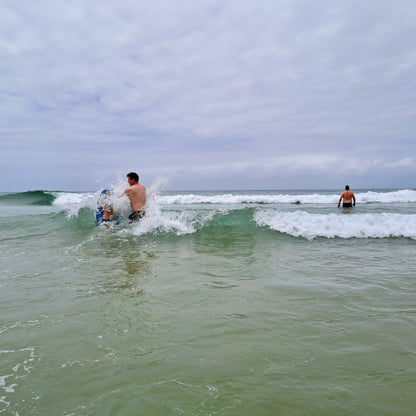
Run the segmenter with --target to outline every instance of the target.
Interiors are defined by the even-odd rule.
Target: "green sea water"
[[[337,193],[326,191],[310,192],[170,193],[153,196],[144,222],[130,225],[122,215],[113,227],[97,227],[94,222],[95,193],[31,193],[0,195],[0,413],[6,415],[118,415],[279,415],[308,416],[369,415],[380,416],[411,415],[415,413],[416,369],[416,270],[415,191],[407,190],[401,194],[387,191],[358,193],[355,211],[336,210]]]

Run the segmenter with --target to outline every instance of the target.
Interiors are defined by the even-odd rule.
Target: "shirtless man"
[[[139,177],[136,173],[132,172],[127,174],[128,182],[130,186],[123,193],[128,196],[130,200],[131,210],[132,208],[132,213],[129,217],[130,220],[135,221],[141,219],[145,214],[144,207],[146,203],[146,189],[144,185],[139,183]]]
[[[349,190],[349,186],[347,185],[345,186],[345,190],[341,195],[338,204],[338,209],[340,206],[340,204],[343,199],[343,207],[350,207],[355,206],[356,201],[355,196],[353,192]],[[353,204],[352,202],[353,200]]]

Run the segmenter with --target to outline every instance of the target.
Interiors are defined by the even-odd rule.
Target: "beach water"
[[[332,190],[308,191],[166,192],[150,189],[146,215],[139,223],[128,223],[128,201],[121,197],[113,200],[118,219],[112,226],[96,226],[94,216],[98,192],[63,192],[37,191],[0,195],[0,415],[78,416],[187,415],[399,416],[415,414],[416,404],[416,190],[355,190],[358,205],[351,209],[336,209],[340,192]]]

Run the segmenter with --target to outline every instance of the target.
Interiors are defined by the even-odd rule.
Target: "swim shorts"
[[[144,217],[145,213],[145,211],[134,211],[128,218],[132,221],[137,221]]]
[[[351,208],[352,207],[352,203],[343,203],[343,207],[346,208]]]

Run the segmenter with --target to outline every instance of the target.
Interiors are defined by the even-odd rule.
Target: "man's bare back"
[[[341,196],[342,196],[344,202],[347,203],[351,203],[352,201],[353,196],[354,196],[353,192],[349,191],[344,191]]]
[[[131,208],[133,212],[139,211],[143,211],[144,206],[146,203],[146,190],[144,185],[138,183],[131,186],[124,191],[125,194],[130,198],[130,202]]]
[[[343,206],[355,206],[355,202],[356,202],[355,196],[353,192],[349,190],[349,186],[348,185],[345,187],[345,191],[343,192],[342,193],[339,199],[338,206],[339,208],[340,206],[341,201],[343,201]]]
[[[128,177],[129,188],[125,189],[124,194],[128,196],[130,200],[130,204],[131,206],[132,212],[144,211],[144,207],[146,203],[146,189],[144,185],[139,183],[135,178],[139,179],[137,175],[133,173],[133,178],[130,177],[131,174],[127,175]]]

